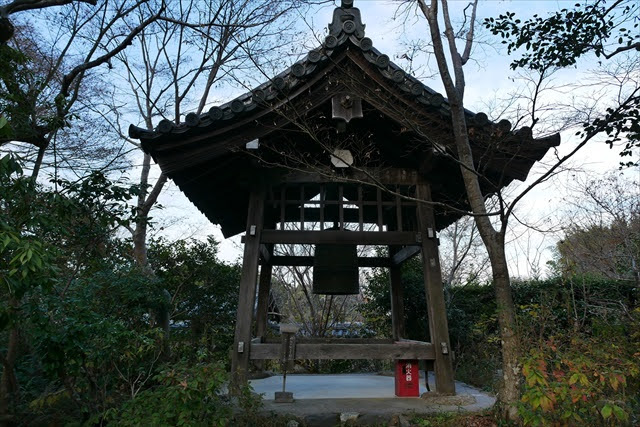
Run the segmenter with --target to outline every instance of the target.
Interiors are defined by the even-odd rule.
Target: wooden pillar
[[[255,331],[254,335],[264,341],[268,322],[269,297],[271,288],[272,270],[272,265],[270,261],[263,259],[263,262],[260,271],[258,294],[258,299],[256,311],[255,327]],[[260,371],[264,370],[264,360],[257,360],[253,362],[257,370]],[[269,245],[269,254],[271,257],[273,245]]]
[[[435,352],[434,366],[436,387],[435,392],[442,394],[455,394],[455,385],[453,375],[453,370],[443,287],[437,241],[435,231],[435,220],[432,205],[427,202],[431,202],[431,190],[429,184],[419,183],[416,187],[416,197],[428,203],[418,203],[417,212],[418,226],[422,236],[422,250],[423,266],[428,313],[429,329]]]
[[[260,272],[258,295],[255,324],[255,337],[265,337],[268,320],[268,310],[272,276],[272,264],[269,262],[264,262],[261,267]]]
[[[404,301],[403,297],[404,291],[401,279],[401,265],[393,265],[389,268],[390,282],[391,313],[392,315],[392,337],[395,341],[406,337],[404,317]],[[389,246],[390,259],[397,251],[397,247]]]
[[[240,281],[236,324],[234,342],[232,350],[231,384],[230,393],[237,393],[240,388],[248,383],[248,372],[252,322],[255,299],[260,251],[260,240],[263,224],[264,200],[264,190],[253,190],[250,195],[248,211],[242,272]]]

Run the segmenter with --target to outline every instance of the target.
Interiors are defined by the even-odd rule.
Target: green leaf
[[[613,410],[613,407],[608,403],[604,405],[600,411],[604,419],[605,419],[609,418],[612,414]]]
[[[540,405],[541,396],[540,398],[539,396],[532,399],[531,400],[531,404],[533,409],[537,409]]]
[[[629,417],[627,413],[619,406],[613,404],[612,408],[614,416],[620,421],[626,421]]]

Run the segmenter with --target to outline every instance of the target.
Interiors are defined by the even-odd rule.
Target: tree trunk
[[[15,404],[19,398],[19,389],[17,379],[15,375],[15,362],[17,357],[19,341],[19,330],[17,326],[13,326],[10,330],[6,357],[2,359],[3,367],[2,376],[0,380],[0,426],[11,425],[7,420],[11,419],[11,413]]]
[[[133,251],[134,258],[138,266],[144,270],[148,270],[147,245],[148,216],[151,209],[156,202],[159,195],[167,181],[167,177],[163,172],[158,178],[151,191],[148,191],[149,181],[149,176],[151,165],[151,156],[145,152],[140,179],[140,192],[137,203],[137,215],[135,228],[133,232],[133,242],[134,246]]]
[[[147,200],[149,180],[149,175],[151,163],[151,156],[145,152],[143,159],[143,163],[140,178],[140,192],[137,203],[137,216],[133,236],[133,254],[137,265],[142,269],[146,269],[148,265],[146,240],[147,234],[147,223],[149,210],[145,208],[147,204]]]
[[[147,248],[147,237],[149,213],[156,201],[167,180],[167,176],[162,173],[158,178],[150,193],[148,190],[149,182],[149,176],[151,165],[151,156],[145,152],[140,179],[140,192],[137,203],[137,216],[133,233],[133,256],[137,266],[149,277],[153,277],[154,273],[148,263]],[[170,331],[170,306],[171,296],[165,288],[163,295],[167,303],[157,308],[155,313],[151,313],[151,318],[155,319],[155,323],[163,329],[164,333],[163,346],[163,351],[167,357],[170,351],[169,343]]]
[[[451,108],[455,139],[467,196],[475,216],[475,220],[478,230],[487,250],[491,264],[497,308],[502,348],[503,381],[498,397],[503,409],[503,416],[509,420],[517,420],[517,404],[519,400],[519,351],[515,317],[515,308],[511,292],[510,277],[506,259],[503,231],[496,231],[489,218],[480,186],[478,175],[474,171],[474,164],[467,132],[462,104],[453,103]],[[503,210],[500,217],[503,224],[502,230],[506,224],[507,218],[503,217]]]
[[[494,283],[503,355],[503,383],[498,398],[503,407],[503,414],[507,420],[517,420],[516,406],[519,399],[519,391],[518,342],[515,327],[515,310],[511,294],[510,281],[504,246],[504,231],[507,220],[504,209],[500,210],[501,229],[497,232],[489,218],[480,184],[480,175],[476,170],[468,134],[463,103],[465,82],[463,66],[470,52],[473,39],[473,18],[468,36],[464,54],[460,55],[457,49],[454,34],[449,17],[447,0],[441,0],[443,8],[443,19],[446,28],[445,33],[448,43],[455,80],[451,74],[442,41],[438,18],[438,0],[432,0],[429,6],[425,0],[419,0],[419,5],[428,21],[437,64],[450,106],[452,126],[457,154],[468,200],[480,235],[484,243],[490,258]]]
[[[133,235],[133,254],[136,265],[142,269],[148,269],[147,244],[147,217],[139,217],[136,222],[136,223]]]
[[[502,378],[503,382],[500,388],[498,398],[502,405],[503,416],[510,420],[516,420],[518,416],[517,411],[517,404],[519,400],[519,380],[520,376],[519,351],[519,341],[516,329],[515,306],[513,301],[504,245],[504,237],[502,233],[496,233],[496,242],[487,246],[492,268],[492,274],[497,308],[498,324],[500,331],[502,355]]]
[[[47,145],[43,145],[38,148],[38,153],[31,176],[34,181],[36,181],[40,171],[42,163],[43,163],[44,155],[47,148]]]

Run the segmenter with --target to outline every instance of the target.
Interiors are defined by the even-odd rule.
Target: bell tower
[[[190,199],[228,237],[244,232],[244,249],[232,359],[232,386],[246,384],[250,360],[280,359],[280,340],[265,337],[272,268],[283,265],[314,266],[314,292],[331,295],[358,293],[358,267],[382,267],[390,269],[392,337],[373,340],[296,340],[294,353],[298,359],[416,359],[433,360],[437,393],[454,394],[455,387],[436,233],[460,218],[469,208],[456,151],[449,103],[444,97],[400,68],[372,45],[353,0],[345,0],[335,9],[326,39],[297,63],[242,96],[199,115],[191,112],[179,126],[165,119],[152,131],[130,126],[129,136],[140,139],[143,148]],[[511,130],[510,122],[492,123],[485,113],[464,111],[474,160],[483,172],[482,191],[487,197],[515,180],[524,180],[533,164],[560,142],[559,135],[534,140],[530,129]],[[401,267],[406,260],[421,255],[430,335],[423,341],[405,340]],[[273,250],[276,245],[314,245],[315,256],[282,256]],[[388,256],[363,257],[357,254],[357,245],[386,246]]]

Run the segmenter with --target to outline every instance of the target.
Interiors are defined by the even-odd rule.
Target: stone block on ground
[[[471,395],[467,394],[448,395],[444,395],[433,392],[426,392],[421,395],[421,398],[431,404],[443,405],[450,406],[463,406],[475,404],[477,401],[475,397]]]
[[[390,422],[389,425],[395,427],[411,427],[411,423],[410,422],[404,415],[400,414],[397,414],[392,417]]]
[[[353,422],[358,419],[358,418],[360,414],[357,412],[344,412],[340,414],[340,422],[343,423],[349,422]]]
[[[293,393],[291,392],[275,392],[275,403],[292,403],[294,402]]]
[[[337,413],[331,414],[317,414],[309,415],[304,418],[305,426],[310,427],[334,427],[340,425],[339,417]]]
[[[386,427],[390,425],[391,419],[390,415],[372,414],[361,414],[358,418],[355,425],[360,426],[366,426],[370,427],[373,426],[378,427],[378,426],[382,427]]]

